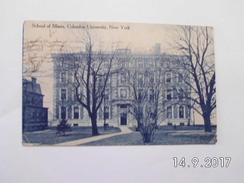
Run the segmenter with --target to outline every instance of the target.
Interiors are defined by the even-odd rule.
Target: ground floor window
[[[107,107],[104,107],[104,119],[109,119],[109,107],[105,106]]]
[[[61,119],[66,119],[66,107],[61,107]]]
[[[105,112],[104,115],[104,119],[109,119],[109,112]]]
[[[74,119],[79,119],[79,107],[74,107],[74,113],[73,116],[74,114]]]
[[[172,118],[172,107],[167,107],[167,118]]]
[[[184,107],[182,106],[180,107],[179,108],[179,118],[184,118]]]

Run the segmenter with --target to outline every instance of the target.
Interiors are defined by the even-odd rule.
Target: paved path
[[[121,132],[112,134],[104,135],[100,135],[88,138],[72,141],[62,143],[58,144],[55,144],[55,146],[76,146],[87,143],[99,140],[108,138],[119,135],[126,134],[134,132],[131,130],[126,126],[120,126]]]

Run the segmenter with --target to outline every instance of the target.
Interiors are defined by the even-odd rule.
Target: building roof
[[[27,79],[28,78],[23,78],[23,90],[25,91],[32,92],[37,94],[41,94],[42,95],[41,87],[40,84],[36,83],[36,78],[32,77],[31,76],[31,80]]]

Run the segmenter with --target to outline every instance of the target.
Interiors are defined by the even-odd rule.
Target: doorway
[[[127,114],[125,113],[121,113],[121,118],[120,122],[121,120],[121,125],[127,125]]]

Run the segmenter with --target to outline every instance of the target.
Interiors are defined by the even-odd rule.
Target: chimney
[[[32,77],[31,76],[32,82],[32,88],[33,92],[36,92],[36,78]]]

